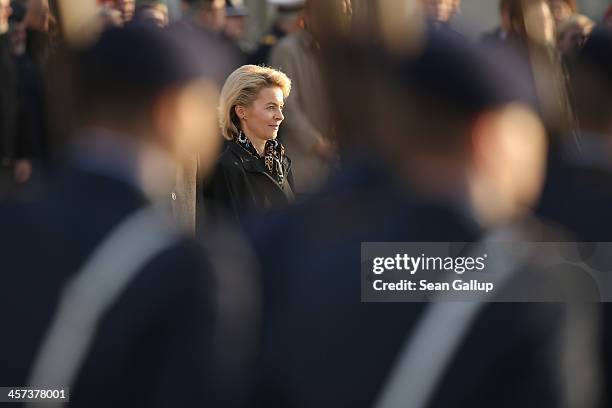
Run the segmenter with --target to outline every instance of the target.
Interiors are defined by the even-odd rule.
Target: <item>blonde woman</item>
[[[290,159],[285,155],[283,146],[277,139],[278,130],[284,118],[283,111],[284,103],[290,91],[291,83],[288,77],[281,72],[270,68],[252,65],[246,65],[239,68],[229,75],[221,91],[219,112],[221,132],[226,141],[225,146],[212,177],[205,184],[203,191],[206,214],[218,213],[220,209],[241,222],[245,215],[262,213],[289,204],[294,198]]]

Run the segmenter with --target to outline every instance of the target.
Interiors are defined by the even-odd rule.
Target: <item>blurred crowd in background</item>
[[[247,37],[249,9],[241,0],[208,2],[172,2],[151,0],[147,1],[99,1],[95,12],[99,14],[99,22],[105,27],[117,27],[134,21],[165,27],[171,22],[171,16],[178,22],[188,21],[216,35],[235,55],[234,66],[245,64],[266,65],[281,69],[294,81],[296,93],[300,93],[299,100],[287,106],[291,110],[296,104],[297,114],[288,114],[283,131],[289,134],[285,142],[300,158],[293,164],[299,190],[312,191],[325,176],[330,160],[334,155],[329,143],[329,128],[331,124],[320,92],[322,76],[307,50],[301,49],[297,41],[310,41],[313,34],[307,24],[308,18],[303,1],[271,0],[268,6],[274,10],[272,26],[256,45],[249,44]],[[61,38],[57,6],[46,2],[6,1],[2,2],[2,63],[3,75],[2,112],[3,140],[4,184],[13,182],[22,183],[45,173],[45,167],[49,162],[53,145],[45,97],[46,88],[45,79],[47,61]],[[577,54],[595,26],[610,26],[612,22],[612,9],[608,9],[597,22],[581,14],[575,1],[551,1],[548,8],[555,24],[543,36],[542,41],[554,49],[561,62],[562,74],[568,79],[568,65]],[[514,1],[501,1],[499,5],[499,27],[482,35],[482,44],[498,47],[514,43],[526,35],[517,26],[517,19],[522,18],[513,8]],[[451,30],[452,17],[460,11],[461,2],[448,0],[425,2],[428,14],[441,26]],[[294,144],[296,139],[303,143],[312,144],[316,138],[315,156],[307,157]],[[85,10],[80,19],[91,19],[91,10]],[[351,13],[349,1],[344,7]]]
[[[473,246],[484,240],[612,242],[612,6],[594,19],[581,14],[576,0],[500,0],[499,26],[473,40],[456,31],[452,24],[462,0],[266,0],[275,19],[258,41],[248,41],[249,14],[265,2],[233,0],[0,0],[0,322],[0,386],[70,387],[72,406],[417,407],[470,406],[596,407],[612,405],[612,308],[605,302],[563,302],[583,286],[574,273],[551,274],[540,285],[549,289],[564,287],[557,303],[361,303],[362,242],[462,242]],[[533,265],[521,258],[512,279],[523,282]]]

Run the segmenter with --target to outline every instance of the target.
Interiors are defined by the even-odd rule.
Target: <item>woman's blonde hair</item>
[[[291,81],[285,74],[277,70],[267,67],[252,65],[243,65],[230,74],[226,80],[220,94],[219,116],[220,126],[222,134],[225,139],[231,140],[239,134],[239,127],[240,123],[235,111],[235,106],[248,106],[256,99],[259,92],[262,88],[279,87],[282,91],[285,100],[288,96],[291,88]]]

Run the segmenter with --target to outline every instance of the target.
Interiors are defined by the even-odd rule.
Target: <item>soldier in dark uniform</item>
[[[213,51],[198,40],[198,47],[190,46],[190,37],[148,26],[131,26],[106,31],[94,46],[74,53],[79,128],[66,155],[66,163],[40,198],[25,205],[0,208],[0,243],[4,249],[0,301],[0,317],[20,333],[17,337],[4,330],[0,336],[0,383],[45,388],[70,387],[70,406],[78,407],[143,406],[151,407],[186,406],[227,406],[220,401],[210,402],[220,378],[236,378],[235,374],[216,372],[218,362],[230,343],[221,338],[219,313],[223,313],[215,299],[220,295],[218,283],[202,249],[169,221],[166,208],[183,148],[196,151],[185,139],[212,141],[206,162],[215,156],[216,127],[212,120],[210,132],[202,120],[203,83],[210,75]]]
[[[382,43],[337,47],[329,64],[335,65],[331,97],[337,107],[344,166],[320,194],[277,215],[267,217],[254,228],[253,239],[264,274],[264,338],[260,382],[254,406],[313,407],[469,407],[560,406],[566,385],[558,379],[574,380],[576,376],[557,367],[566,351],[554,347],[566,334],[564,305],[535,303],[511,304],[484,304],[473,319],[460,323],[455,312],[466,307],[466,303],[363,303],[364,286],[360,273],[368,262],[360,250],[366,242],[477,242],[494,229],[526,214],[526,205],[533,204],[543,177],[545,141],[543,127],[529,101],[533,92],[524,89],[529,83],[518,76],[511,59],[496,60],[443,30],[432,30],[423,37],[423,49],[399,55],[399,47],[387,54]],[[443,358],[443,351],[450,340],[452,354]]]
[[[552,150],[548,165],[546,182],[538,209],[541,216],[568,229],[573,235],[576,241],[605,242],[612,242],[612,215],[610,211],[612,204],[612,154],[609,147],[612,141],[612,125],[610,121],[612,114],[612,33],[609,29],[601,28],[595,30],[574,63],[572,71],[572,91],[579,127],[576,137],[566,138]],[[606,302],[604,309],[605,323],[601,345],[605,354],[603,365],[605,376],[605,387],[608,406],[612,401],[612,396],[609,391],[612,386],[612,307]]]

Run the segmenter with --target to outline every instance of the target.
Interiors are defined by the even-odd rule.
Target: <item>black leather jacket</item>
[[[203,192],[205,217],[216,217],[224,213],[242,223],[244,216],[261,214],[287,205],[294,200],[294,184],[291,169],[291,160],[285,155],[282,162],[283,172],[286,176],[280,185],[266,170],[263,159],[252,154],[233,141],[227,141],[212,176],[204,182]]]

